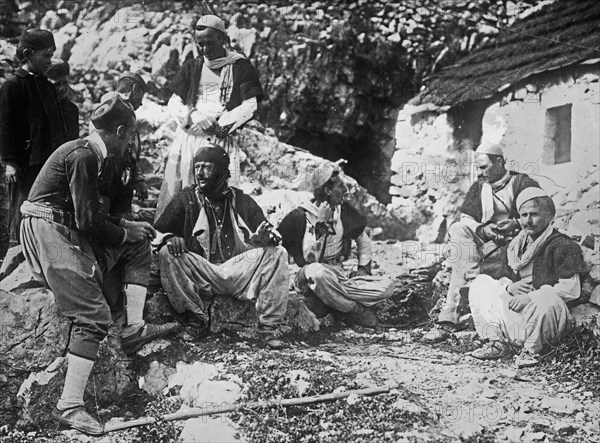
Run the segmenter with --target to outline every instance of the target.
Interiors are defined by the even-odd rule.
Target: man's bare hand
[[[508,220],[503,220],[498,222],[496,225],[496,231],[502,234],[508,234],[512,232],[516,229],[517,229],[519,225],[517,221],[513,219],[506,219]]]
[[[185,244],[185,240],[181,237],[174,236],[168,239],[166,243],[167,248],[170,254],[177,257],[188,251],[188,250]]]
[[[516,296],[525,295],[534,290],[534,287],[527,281],[523,280],[519,280],[519,281],[511,283],[507,286],[507,292],[512,296]]]
[[[264,221],[259,226],[256,231],[251,238],[251,243],[257,246],[277,245],[281,242],[281,238],[279,234],[268,221]]]
[[[515,312],[521,312],[524,307],[531,302],[531,298],[529,295],[525,294],[521,294],[514,297],[509,301],[509,309]]]
[[[150,223],[146,222],[142,222],[126,221],[124,226],[127,232],[127,236],[126,241],[128,243],[137,243],[137,242],[150,240],[150,241],[156,237],[156,231]]]
[[[8,183],[17,183],[19,180],[20,169],[16,164],[10,163],[6,163],[5,168],[5,176]]]
[[[214,132],[217,122],[215,118],[207,115],[197,110],[190,114],[191,125],[188,132],[198,135],[210,134]]]
[[[145,182],[141,181],[133,184],[133,188],[134,194],[140,201],[146,200],[148,197],[148,190],[146,185]]]

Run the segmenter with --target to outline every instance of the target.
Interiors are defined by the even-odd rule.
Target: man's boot
[[[364,306],[359,303],[356,303],[356,307],[352,311],[348,312],[346,317],[351,323],[368,328],[376,328],[379,323],[376,315],[373,308],[368,307]]]

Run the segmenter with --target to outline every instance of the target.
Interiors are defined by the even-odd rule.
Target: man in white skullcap
[[[348,321],[361,326],[375,328],[379,322],[372,308],[378,303],[391,296],[394,288],[393,279],[388,276],[374,276],[371,272],[371,240],[365,232],[367,218],[345,200],[347,189],[342,179],[341,171],[336,163],[324,162],[315,169],[312,176],[313,199],[302,204],[284,218],[278,228],[283,240],[283,245],[301,268],[296,277],[295,285],[298,292],[302,294],[308,307],[318,316],[332,310],[345,314]],[[356,270],[350,272],[344,268],[343,261],[349,257],[352,247],[352,240],[356,243],[358,264]]]
[[[257,110],[258,102],[264,97],[258,73],[249,60],[243,55],[228,48],[228,38],[223,20],[213,15],[203,15],[195,24],[194,39],[200,51],[200,57],[186,61],[167,87],[173,93],[168,104],[169,111],[178,124],[174,139],[170,149],[157,205],[156,216],[157,220],[173,197],[182,189],[194,184],[193,156],[196,151],[208,143],[223,147],[230,158],[230,185],[240,186],[240,164],[239,147],[236,143],[234,132],[253,117]]]
[[[587,272],[580,247],[566,235],[553,228],[552,223],[555,213],[555,207],[551,198],[542,189],[530,187],[526,189],[517,196],[516,201],[523,229],[508,245],[503,276],[497,279],[481,274],[473,281],[469,289],[469,301],[477,333],[488,342],[470,355],[482,360],[497,359],[510,356],[518,349],[522,348],[516,362],[518,368],[536,365],[544,349],[557,343],[564,334],[571,319],[566,302],[577,299],[580,295],[580,274]]]
[[[437,326],[424,335],[423,342],[435,342],[447,338],[451,333],[460,329],[459,319],[467,303],[465,291],[459,291],[467,285],[467,278],[480,272],[497,276],[498,267],[494,264],[501,260],[503,248],[521,228],[518,222],[518,213],[515,200],[523,190],[532,187],[540,188],[538,183],[526,174],[507,170],[505,157],[502,150],[498,145],[482,144],[476,151],[476,162],[479,178],[469,189],[462,206],[460,219],[449,227],[449,246],[453,252],[451,258],[452,272],[448,292],[437,321]]]

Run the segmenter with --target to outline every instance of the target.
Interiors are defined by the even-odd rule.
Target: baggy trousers
[[[107,334],[111,318],[110,310],[102,291],[104,274],[108,273],[118,262],[124,266],[124,283],[147,286],[149,278],[151,254],[149,242],[127,243],[120,246],[105,246],[101,266],[96,258],[94,250],[86,236],[79,231],[48,220],[32,217],[24,217],[21,223],[21,242],[26,260],[32,273],[36,279],[49,287],[62,314],[72,322],[72,328],[69,352],[91,360],[95,359],[100,343]]]
[[[166,247],[159,250],[159,259],[162,284],[173,307],[179,314],[189,310],[201,320],[208,321],[202,299],[218,295],[226,295],[242,300],[255,300],[259,321],[263,325],[275,327],[282,323],[287,307],[289,295],[289,275],[287,251],[281,246],[250,249],[221,264],[214,264],[198,254],[189,251],[177,257],[170,254]]]
[[[466,273],[470,271],[475,271],[479,268],[479,264],[485,254],[484,250],[494,249],[495,245],[491,242],[485,243],[465,222],[458,221],[449,227],[449,238],[448,249],[450,253],[449,261],[451,261],[452,269],[448,292],[438,318],[438,323],[449,323],[458,324],[460,315],[459,311],[462,305],[467,303],[467,299],[462,299],[459,289],[467,284]]]
[[[469,301],[476,330],[480,337],[491,340],[507,341],[516,345],[521,346],[535,354],[540,354],[545,347],[557,343],[566,330],[572,318],[564,301],[557,295],[542,289],[537,290],[527,294],[533,299],[519,313],[509,309],[508,304],[512,296],[506,292],[503,284],[487,275],[480,275],[472,283],[469,290]]]
[[[394,285],[393,279],[385,277],[373,276],[363,276],[348,278],[342,267],[321,263],[313,263],[304,266],[304,272],[309,288],[328,306],[341,312],[347,313],[356,308],[357,303],[366,306],[372,306],[392,296]]]

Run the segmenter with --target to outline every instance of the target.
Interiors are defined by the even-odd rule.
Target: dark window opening
[[[571,114],[572,104],[566,105],[550,108],[546,112],[544,149],[543,158],[543,163],[549,165],[571,162]]]

